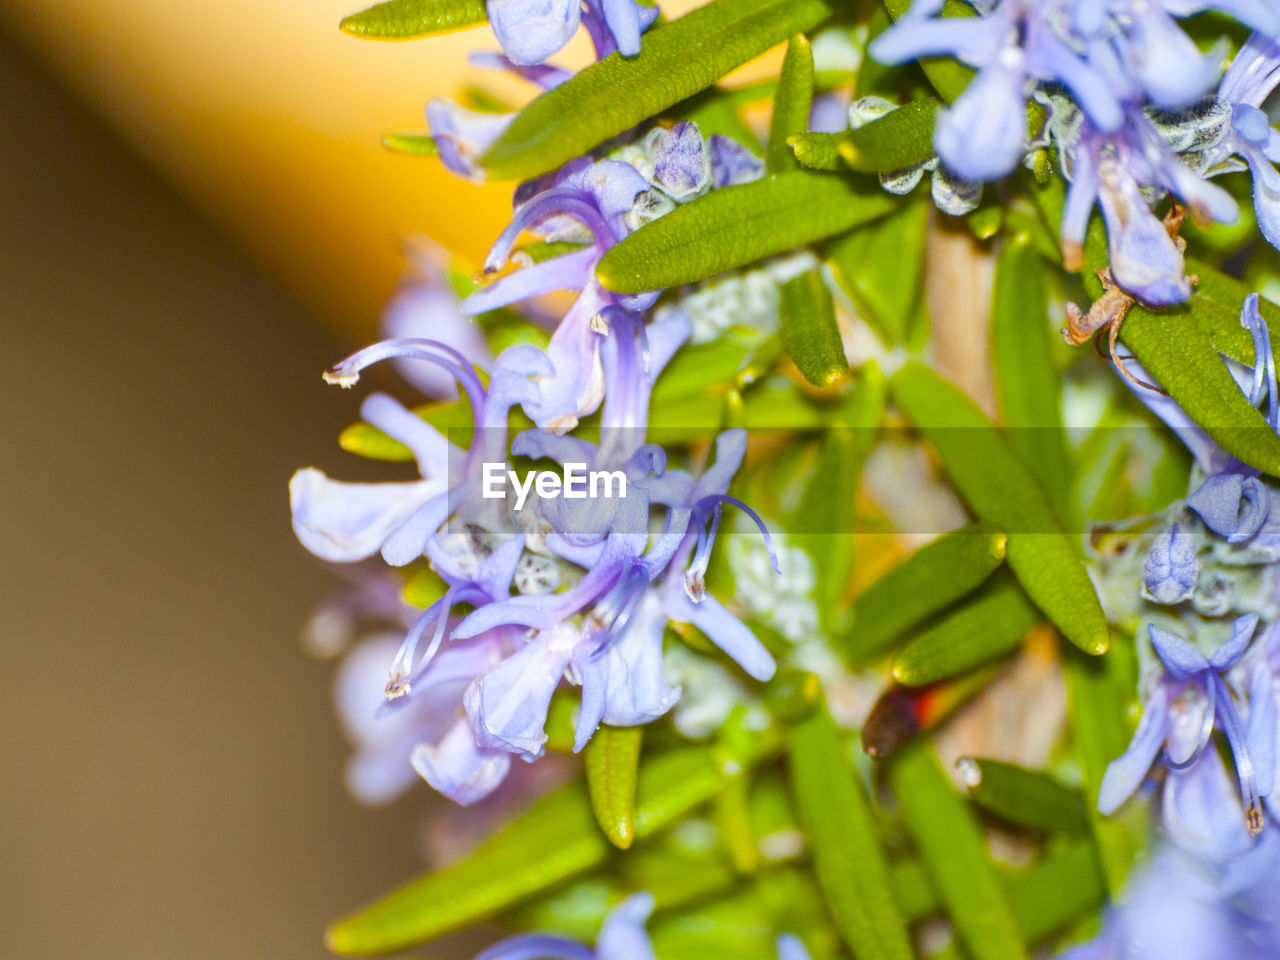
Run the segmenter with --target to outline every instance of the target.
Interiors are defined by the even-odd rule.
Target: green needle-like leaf
[[[800,165],[821,170],[851,170],[868,173],[898,170],[929,159],[934,153],[932,142],[934,119],[939,104],[936,99],[926,98],[911,102],[857,129],[836,134],[824,133],[796,133],[788,141]]]
[[[1074,539],[1065,532],[1042,489],[1005,440],[978,409],[961,391],[915,360],[904,366],[891,380],[891,393],[899,408],[934,446],[958,491],[980,518],[996,523],[1009,533],[1007,561],[1028,595],[1072,643],[1091,654],[1101,653],[1107,648],[1109,634],[1106,620]]]
[[[874,182],[806,171],[793,171],[757,181],[715,190],[642,227],[608,251],[597,266],[597,276],[607,289],[617,292],[642,292],[694,282],[838,234],[891,212],[897,202]]]
[[[850,130],[840,136],[837,149],[849,168],[861,172],[886,172],[900,169],[929,159],[934,153],[932,142],[935,115],[939,105],[938,100],[927,98],[910,102],[856,129]]]
[[[458,29],[486,21],[487,13],[485,0],[388,0],[342,19],[339,27],[349,35],[374,40],[407,40]]]
[[[860,593],[854,601],[852,630],[836,639],[847,659],[855,665],[866,661],[898,639],[906,630],[976,589],[1005,559],[1008,537],[992,523],[978,523],[945,535],[916,551],[896,565]]]
[[[848,366],[837,323],[833,299],[820,270],[815,269],[792,278],[781,286],[779,313],[786,348],[803,376],[812,384],[823,387],[848,374]]]
[[[788,137],[806,132],[814,90],[814,65],[811,44],[803,34],[796,34],[790,38],[778,81],[769,131],[766,158],[766,169],[770,174],[794,169],[797,163],[788,144]]]
[[[887,345],[911,344],[917,331],[914,326],[923,289],[924,254],[929,203],[917,198],[909,200],[888,215],[873,223],[858,227],[829,242],[826,247],[826,259],[831,263],[837,282]]]
[[[904,647],[894,660],[892,674],[899,683],[909,686],[922,686],[963,673],[979,665],[1016,649],[1029,631],[1042,621],[1042,615],[1012,578],[998,577],[992,583],[923,632]]]
[[[1089,825],[1080,791],[1064,786],[1044,772],[1031,770],[1014,764],[982,758],[963,758],[958,764],[971,800],[1010,823],[1042,831],[1088,835]]]
[[[1196,319],[1195,306],[1155,313],[1135,305],[1130,311],[1120,335],[1156,382],[1173,397],[1192,420],[1226,451],[1241,460],[1273,476],[1280,476],[1280,437],[1268,426],[1262,413],[1250,404],[1221,359],[1208,334]]]
[[[904,921],[893,898],[888,866],[879,842],[878,827],[864,789],[850,766],[849,748],[823,708],[789,730],[788,753],[792,782],[801,823],[809,839],[818,883],[843,940],[860,960],[909,960],[913,953]]]
[[[505,180],[527,179],[552,170],[713,84],[730,71],[792,35],[813,28],[830,16],[837,5],[831,0],[715,0],[671,21],[646,32],[640,54],[626,59],[616,53],[584,69],[569,80],[537,98],[523,110],[480,160],[493,178]]]
[[[1062,929],[1099,905],[1106,893],[1094,845],[1089,839],[1076,839],[1057,847],[1050,849],[1035,863],[1026,869],[1005,878],[1005,885],[1011,907],[1026,943],[1034,944]]]
[[[417,156],[437,156],[438,148],[434,138],[425,133],[388,132],[383,134],[380,140],[382,146],[389,151],[402,154]]]
[[[335,924],[328,932],[327,943],[334,952],[351,955],[378,955],[396,952],[491,917],[541,890],[602,863],[611,847],[595,824],[587,789],[577,780],[534,804],[518,819],[457,864],[413,880],[362,911]],[[714,796],[730,778],[762,761],[779,747],[775,733],[764,731],[744,750],[689,748],[669,751],[646,762],[639,771],[634,828],[635,837],[644,838]]]
[[[919,62],[927,78],[943,100],[953,102],[963,93],[975,73],[973,69],[949,57],[923,57]],[[941,13],[941,17],[965,17],[976,16],[976,11],[969,5],[958,0],[946,0]],[[895,21],[902,17],[911,5],[912,0],[883,0],[886,10]]]
[[[902,749],[890,764],[889,778],[905,824],[946,911],[973,960],[1016,960],[1027,956],[1021,934],[1008,898],[991,865],[981,829],[973,813],[947,780],[926,742],[920,740]]]
[[[585,749],[585,768],[589,795],[596,820],[608,840],[619,849],[628,849],[634,841],[634,818],[637,778],[643,726],[613,727],[604,725],[597,730]]]
[[[1050,352],[1051,329],[1047,321],[1047,293],[1044,282],[1045,264],[1033,247],[1029,234],[1020,234],[1005,244],[998,260],[993,293],[991,331],[997,395],[1011,446],[1040,482],[1061,517],[1069,517],[1069,494],[1072,468],[1065,440],[1061,410],[1061,377]]]

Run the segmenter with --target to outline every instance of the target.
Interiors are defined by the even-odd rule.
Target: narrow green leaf
[[[1255,291],[1245,283],[1198,259],[1187,258],[1187,272],[1198,277],[1191,303],[1193,313],[1209,335],[1215,349],[1242,363],[1252,365],[1255,360],[1251,334],[1239,323],[1245,299]],[[1260,312],[1271,331],[1273,342],[1280,334],[1280,307],[1269,300],[1259,297]]]
[[[577,780],[535,803],[517,820],[478,847],[466,860],[409,882],[358,913],[333,925],[326,936],[331,951],[349,955],[380,955],[399,951],[486,919],[544,889],[602,863],[611,847],[595,824],[586,785]],[[730,777],[760,762],[778,748],[777,736],[767,731],[754,742],[751,752],[733,754],[720,747],[710,752],[703,748],[672,749],[643,764],[638,777],[634,835],[642,839],[715,795]]]
[[[487,13],[485,0],[388,0],[342,19],[339,27],[349,35],[374,40],[406,40],[459,29],[486,21]]]
[[[1007,561],[1028,595],[1074,645],[1091,654],[1102,653],[1108,646],[1108,625],[1074,538],[1064,531],[1046,496],[1022,462],[976,406],[961,391],[918,362],[912,360],[891,379],[891,391],[897,405],[934,446],[959,493],[979,517],[998,524],[1009,533]]]
[[[853,603],[853,629],[836,640],[849,662],[856,665],[864,662],[884,649],[911,627],[977,588],[1005,559],[1008,537],[992,523],[977,523],[945,535],[916,551],[893,567],[859,594]]]
[[[1136,305],[1130,311],[1121,331],[1121,337],[1158,384],[1172,396],[1191,419],[1226,451],[1244,462],[1274,476],[1280,476],[1280,437],[1268,426],[1262,413],[1250,404],[1222,360],[1207,333],[1185,307],[1154,313]]]
[[[507,180],[531,178],[555,168],[713,84],[727,73],[793,34],[812,29],[833,13],[832,0],[715,0],[678,18],[647,31],[640,54],[629,59],[613,54],[538,97],[522,111],[480,160],[493,178]]]
[[[790,38],[780,74],[774,100],[766,153],[766,171],[772,173],[795,169],[796,161],[788,145],[788,137],[806,132],[814,91],[814,64],[811,44],[803,34],[796,34]]]
[[[637,778],[643,730],[643,726],[617,727],[602,724],[585,747],[585,767],[588,790],[595,819],[608,840],[619,849],[629,849],[634,839],[633,819],[635,808]]]
[[[345,451],[371,459],[392,462],[409,462],[413,460],[412,452],[406,446],[370,424],[358,421],[344,429],[339,436],[339,445]],[[414,409],[415,414],[457,442],[462,442],[463,436],[455,431],[470,429],[473,424],[471,408],[465,400],[425,405]]]
[[[971,799],[986,810],[1013,824],[1039,830],[1077,835],[1088,834],[1089,825],[1080,791],[1064,786],[1046,773],[996,760],[966,757],[957,762],[957,766]]]
[[[694,282],[838,234],[891,212],[897,202],[875,183],[808,171],[793,171],[757,181],[716,190],[648,224],[608,250],[597,267],[597,276],[607,288],[616,292],[641,292]]]
[[[929,159],[934,153],[932,141],[935,115],[940,103],[930,97],[910,102],[860,127],[841,134],[837,146],[838,151],[849,168],[856,171],[870,173],[894,171]]]
[[[888,865],[880,845],[877,824],[863,785],[850,767],[848,746],[823,707],[788,731],[788,757],[800,821],[808,836],[819,886],[843,939],[860,960],[909,960],[913,954],[906,926],[893,898]]]
[[[1053,847],[1028,868],[1004,878],[1009,901],[1025,942],[1029,944],[1038,943],[1098,907],[1106,893],[1094,845],[1089,839],[1074,839],[1058,847]]]
[[[714,800],[714,820],[724,850],[737,873],[748,875],[755,873],[759,863],[759,848],[752,828],[748,800],[749,782],[744,776],[730,781]]]
[[[831,263],[837,283],[887,345],[910,344],[914,334],[913,325],[922,298],[925,243],[930,204],[921,198],[909,199],[888,215],[873,223],[858,227],[830,241],[826,246],[826,259]]]
[[[1069,722],[1074,746],[1080,761],[1086,809],[1099,852],[1107,888],[1113,895],[1121,890],[1139,843],[1124,815],[1106,818],[1097,813],[1098,789],[1107,766],[1127,749],[1132,726],[1128,718],[1128,709],[1137,689],[1133,645],[1122,644],[1102,658],[1085,658],[1069,650],[1064,653],[1064,671],[1066,682]]]
[[[949,57],[923,57],[919,62],[928,80],[944,101],[953,102],[963,93],[975,73],[973,69]],[[965,17],[976,16],[976,12],[971,6],[958,0],[946,0],[941,13],[941,17]],[[884,6],[895,22],[904,15],[911,4],[911,0],[884,0]]]
[[[839,151],[840,134],[832,133],[806,133],[789,136],[786,142],[799,165],[811,169],[833,172],[846,170],[847,166]]]
[[[1050,352],[1047,291],[1044,284],[1044,265],[1027,234],[1020,234],[1006,243],[997,262],[992,304],[991,333],[997,395],[1011,446],[1045,489],[1060,517],[1070,517],[1069,496],[1072,468],[1065,441],[1061,411],[1061,377]]]
[[[794,277],[783,284],[780,290],[779,319],[787,350],[805,379],[817,386],[826,387],[847,374],[849,369],[837,323],[833,299],[820,270],[815,269]]]
[[[388,132],[381,135],[380,142],[383,147],[392,152],[408,155],[419,156],[436,156],[438,152],[437,144],[430,135],[421,133],[399,132]]]
[[[948,782],[926,742],[918,741],[900,750],[889,766],[889,777],[904,822],[948,914],[966,948],[975,960],[1013,960],[1027,956],[1010,902],[991,865],[980,827],[973,813]]]
[[[892,670],[893,678],[905,686],[922,686],[963,673],[979,665],[1016,649],[1029,631],[1042,621],[1042,615],[1012,578],[998,577],[980,591],[908,643],[895,658]]]
[[[1030,945],[1041,941],[1097,907],[1106,893],[1092,839],[1076,837],[1050,847],[1030,866],[1012,873],[1001,870],[999,875],[1016,921],[1026,943]],[[922,864],[915,860],[899,860],[891,866],[891,883],[896,900],[905,916],[914,923],[934,915],[941,907],[933,882]]]

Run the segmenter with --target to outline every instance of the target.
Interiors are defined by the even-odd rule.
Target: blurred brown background
[[[415,869],[411,826],[425,799],[420,792],[387,811],[363,811],[345,795],[340,774],[346,750],[329,703],[331,665],[306,659],[297,642],[299,625],[333,582],[291,539],[285,483],[296,465],[341,463],[333,438],[355,413],[353,396],[324,388],[318,372],[345,349],[252,268],[90,114],[54,85],[41,63],[0,30],[0,328],[3,332],[0,495],[0,677],[0,955],[16,958],[321,958],[323,924]]]

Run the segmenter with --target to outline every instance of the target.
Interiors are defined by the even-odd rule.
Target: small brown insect
[[[1079,345],[1105,329],[1108,333],[1108,348],[1110,358],[1125,377],[1137,385],[1162,392],[1157,386],[1138,379],[1128,371],[1124,358],[1117,355],[1117,343],[1120,329],[1130,309],[1137,301],[1116,285],[1108,268],[1095,271],[1103,287],[1103,295],[1092,303],[1086,314],[1073,302],[1066,303],[1067,324],[1060,332],[1068,344]],[[1179,253],[1185,252],[1186,242],[1178,233],[1186,215],[1186,209],[1175,202],[1162,220]],[[1193,284],[1199,282],[1196,276],[1187,276],[1188,281]]]

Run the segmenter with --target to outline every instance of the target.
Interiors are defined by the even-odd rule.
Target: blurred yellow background
[[[342,17],[367,5],[357,0],[229,0],[197,4],[152,0],[2,0],[0,18],[50,65],[60,79],[98,113],[238,245],[331,326],[366,340],[400,270],[401,239],[424,232],[442,245],[477,262],[509,214],[510,185],[473,185],[448,174],[436,160],[389,155],[377,142],[384,130],[425,130],[424,105],[431,96],[451,94],[460,84],[479,81],[513,100],[530,95],[530,87],[466,65],[469,51],[499,49],[487,26],[409,42],[373,42],[344,35],[337,26]],[[556,61],[579,66],[590,54],[582,31]],[[697,4],[693,0],[669,0],[661,5],[669,17]]]

